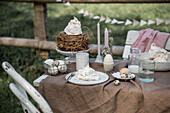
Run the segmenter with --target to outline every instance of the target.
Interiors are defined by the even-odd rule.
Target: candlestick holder
[[[97,55],[97,57],[95,61],[96,62],[103,63],[103,57],[101,55]]]

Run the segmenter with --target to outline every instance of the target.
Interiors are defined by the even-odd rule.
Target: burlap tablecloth
[[[141,82],[137,79],[126,82],[122,80],[120,85],[116,86],[113,84],[114,78],[110,76],[110,79],[104,83],[96,85],[89,86],[85,86],[75,85],[70,83],[66,83],[65,76],[66,74],[59,76],[50,76],[40,82],[39,91],[47,101],[51,107],[54,113],[166,113],[170,113],[170,72],[155,72],[155,81],[150,83]],[[119,71],[123,67],[127,66],[127,61],[115,61],[116,66],[114,67],[114,71]],[[99,63],[90,63],[91,67],[98,71],[103,71],[103,65]],[[76,71],[75,64],[74,62],[71,66],[70,71]]]

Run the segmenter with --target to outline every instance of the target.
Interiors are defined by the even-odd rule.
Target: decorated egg
[[[52,65],[54,61],[53,59],[48,59],[44,61],[45,65],[46,63],[47,65],[52,67]]]
[[[58,73],[58,69],[55,65],[54,67],[49,67],[48,69],[48,73],[51,75],[56,75]]]
[[[134,78],[136,76],[133,74],[129,73],[128,76],[128,78]]]
[[[68,60],[64,62],[66,63],[64,64],[69,65],[70,63],[70,61]]]
[[[62,65],[66,63],[62,60],[58,60],[59,64],[60,65]]]
[[[59,72],[63,73],[67,71],[67,66],[64,64],[60,65],[58,67]]]
[[[128,75],[125,73],[123,73],[119,76],[122,78],[128,78]]]
[[[58,66],[59,65],[59,61],[57,60],[55,60],[52,65],[54,66]]]
[[[130,72],[128,68],[122,68],[120,71],[120,75],[124,74],[123,73],[127,74],[131,73]]]
[[[113,82],[115,86],[116,86],[120,85],[120,81],[118,80],[116,80]]]

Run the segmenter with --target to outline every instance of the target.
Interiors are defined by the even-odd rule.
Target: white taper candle
[[[105,43],[105,47],[108,47],[108,29],[106,27],[104,33]]]
[[[97,26],[97,33],[98,45],[98,55],[100,55],[100,23],[98,23]]]

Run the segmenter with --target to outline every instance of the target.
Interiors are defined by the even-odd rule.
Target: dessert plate
[[[112,76],[117,79],[124,80],[130,80],[135,78],[136,77],[133,73],[134,77],[132,78],[121,78],[120,73],[118,71],[117,73],[113,73]]]
[[[74,75],[71,79],[67,80],[71,83],[79,85],[94,85],[102,83],[108,80],[109,78],[110,77],[106,74],[102,72],[96,71],[96,72],[100,77],[101,78],[97,81],[85,81],[77,79],[78,78],[77,75],[78,77],[78,72],[75,72],[75,77]],[[68,77],[69,77],[71,73],[70,73],[66,75],[65,77],[66,81]]]

